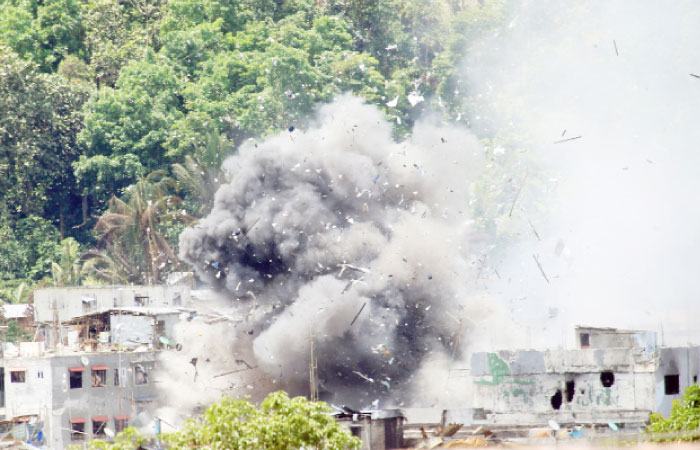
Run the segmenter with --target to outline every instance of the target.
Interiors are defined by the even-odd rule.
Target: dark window
[[[561,390],[558,389],[555,394],[551,397],[551,404],[553,409],[558,410],[559,410],[562,404],[562,394]]]
[[[697,383],[698,377],[699,376],[695,375],[693,377],[693,382],[694,384]]]
[[[675,375],[667,375],[664,377],[665,387],[665,395],[675,395],[680,393],[680,384],[679,375],[677,374]]]
[[[115,432],[118,433],[122,431],[129,426],[128,423],[128,417],[124,416],[116,416],[114,419]]]
[[[135,377],[135,384],[138,385],[143,385],[148,384],[148,375],[146,371],[142,366],[138,365],[135,368],[135,373],[134,371]]]
[[[118,367],[117,369],[114,369],[114,386],[120,386],[120,375]]]
[[[350,427],[351,435],[359,438],[361,437],[361,427]]]
[[[92,385],[94,387],[104,387],[106,382],[107,370],[105,369],[92,369],[91,373]]]
[[[25,383],[26,379],[26,373],[23,369],[22,371],[11,371],[10,374],[10,379],[11,383]]]
[[[69,381],[70,389],[77,389],[82,388],[82,371],[69,371]]]
[[[83,421],[77,422],[72,420],[70,425],[71,435],[71,441],[84,440],[85,438],[85,422]]]
[[[602,386],[607,388],[612,386],[613,385],[615,381],[615,377],[613,372],[611,371],[606,371],[601,373],[600,377]]]
[[[105,436],[105,428],[107,423],[107,419],[106,418],[102,418],[96,419],[98,418],[93,418],[92,423],[93,435],[96,436]]]
[[[135,306],[146,306],[150,303],[149,301],[149,297],[147,296],[143,296],[135,295],[134,300]]]
[[[582,349],[589,348],[590,346],[590,335],[587,333],[581,333],[580,336],[580,344]]]
[[[575,382],[572,380],[566,382],[566,398],[567,402],[572,402],[573,399],[575,394]]]
[[[37,378],[43,379],[44,377],[43,371],[37,371]]]

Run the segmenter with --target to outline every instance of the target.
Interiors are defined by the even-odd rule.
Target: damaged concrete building
[[[578,349],[568,349],[503,351],[474,353],[471,360],[471,371],[473,386],[473,407],[466,421],[475,424],[542,425],[551,420],[564,424],[615,424],[621,428],[636,428],[647,422],[650,413],[669,414],[673,399],[678,399],[686,387],[696,383],[700,367],[700,346],[673,347],[658,347],[655,332],[622,330],[608,328],[576,327]],[[455,410],[452,416],[460,416]],[[460,418],[465,419],[463,412]]]
[[[11,422],[24,418],[33,425],[33,444],[58,449],[95,438],[105,439],[113,432],[121,431],[151,406],[156,397],[156,392],[151,375],[155,366],[156,356],[154,352],[82,353],[58,355],[44,351],[42,343],[36,343],[32,351],[24,349],[16,354],[5,354],[0,369],[0,415],[4,421]]]
[[[121,287],[60,288],[36,290],[34,312],[36,319],[35,341],[2,345],[2,359],[0,363],[0,418],[14,437],[23,435],[35,445],[59,448],[96,438],[107,439],[130,424],[143,426],[148,419],[147,413],[158,399],[153,377],[159,349],[178,347],[172,338],[176,321],[192,317],[192,310],[180,307],[190,301],[188,286],[156,286],[140,287],[126,286]]]
[[[129,286],[111,286],[67,287],[38,289],[34,291],[34,299],[35,321],[44,323],[59,322],[61,323],[92,312],[113,308],[140,307],[169,307],[173,308],[189,306],[192,300],[190,287],[184,283],[175,285]]]

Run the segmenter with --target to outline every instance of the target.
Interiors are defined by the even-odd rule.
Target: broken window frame
[[[134,370],[134,385],[147,385],[149,380],[148,379],[148,371],[141,365],[135,365]]]
[[[129,416],[127,415],[117,415],[119,416],[114,416],[113,420],[114,422],[114,433],[118,433],[122,431],[129,426]]]
[[[85,426],[86,420],[81,418],[77,418],[75,419],[70,419],[70,437],[71,441],[82,441],[86,439]]]
[[[99,416],[97,417],[92,417],[92,435],[96,437],[105,437],[106,435],[105,429],[107,425],[108,421],[108,417],[104,416]]]
[[[26,369],[22,368],[11,368],[10,370],[9,368],[10,376],[10,382],[19,384],[20,383],[26,383]]]

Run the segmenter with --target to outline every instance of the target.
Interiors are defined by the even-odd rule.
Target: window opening
[[[104,387],[106,383],[107,369],[106,367],[93,367],[91,371],[92,387]]]
[[[37,378],[41,379],[45,378],[44,377],[43,371],[39,370],[38,372],[37,370]]]
[[[551,404],[553,409],[558,410],[559,410],[562,404],[562,393],[560,389],[558,389],[555,394],[551,397]]]
[[[590,334],[588,333],[581,333],[580,336],[580,344],[582,349],[585,349],[590,348]]]
[[[10,379],[11,383],[25,383],[26,381],[26,371],[24,370],[11,370],[10,373]]]
[[[70,389],[77,389],[82,388],[82,373],[84,369],[80,368],[70,368],[69,371],[69,383]]]
[[[699,376],[695,375],[693,377],[693,383],[696,384],[698,379],[698,377]]]
[[[569,404],[573,400],[575,393],[575,382],[572,380],[568,380],[570,381],[566,381],[566,400]]]
[[[137,365],[136,367],[135,365],[135,384],[138,385],[144,385],[148,383],[148,375],[146,371],[141,365]]]
[[[147,296],[143,296],[135,295],[134,300],[135,306],[147,306],[149,303],[149,297]]]
[[[70,424],[71,436],[72,441],[85,440],[85,419],[72,419]]]
[[[114,386],[120,386],[120,372],[118,368],[114,369]]]
[[[129,426],[128,421],[128,416],[115,416],[114,418],[114,422],[115,432],[118,433],[122,431]]]
[[[615,377],[613,372],[611,371],[606,371],[601,373],[600,378],[602,386],[607,388],[611,387],[614,383],[615,381]]]
[[[105,429],[107,422],[107,417],[93,417],[92,422],[93,436],[106,436]]]
[[[679,374],[673,375],[666,375],[664,378],[665,395],[675,395],[680,393],[680,383]]]

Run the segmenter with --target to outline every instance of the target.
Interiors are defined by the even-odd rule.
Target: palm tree
[[[212,206],[215,193],[226,180],[226,176],[221,168],[222,162],[231,151],[231,146],[229,142],[223,139],[217,133],[208,133],[206,146],[202,148],[194,155],[186,155],[183,163],[172,164],[172,171],[179,185],[188,195],[195,216],[201,217],[207,214]]]
[[[112,281],[150,284],[164,282],[169,268],[179,267],[179,261],[174,251],[161,232],[168,225],[191,221],[192,217],[175,208],[183,201],[177,196],[168,193],[176,187],[175,180],[165,176],[164,171],[156,171],[127,188],[125,194],[121,199],[114,197],[110,200],[108,211],[99,218],[94,229],[98,235],[98,249],[89,252],[84,256],[89,260],[93,260],[88,265],[95,275],[103,279]]]
[[[79,243],[74,238],[66,238],[61,241],[61,250],[59,262],[52,262],[51,267],[51,272],[54,286],[76,286],[80,285],[84,277],[85,273],[84,267],[82,263]]]

